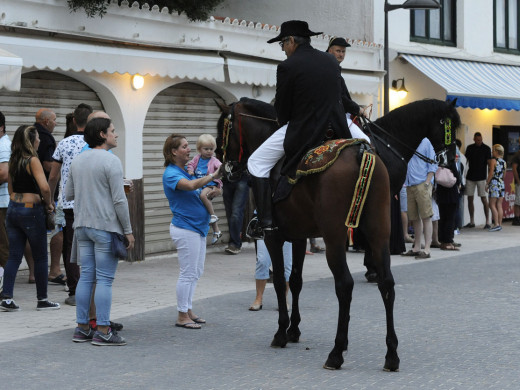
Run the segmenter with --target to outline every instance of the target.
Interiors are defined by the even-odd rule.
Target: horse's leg
[[[292,309],[290,326],[287,332],[288,336],[289,342],[298,342],[301,334],[299,328],[299,324],[301,321],[299,310],[299,296],[302,289],[303,280],[302,275],[304,261],[306,248],[306,239],[301,240],[296,240],[292,241],[292,253],[293,257],[291,274],[289,282],[292,298]]]
[[[350,316],[350,307],[354,282],[347,265],[344,245],[345,239],[330,241],[324,236],[326,247],[326,256],[329,267],[333,275],[335,283],[335,289],[338,300],[339,308],[339,313],[337,326],[337,330],[334,347],[330,353],[326,362],[323,368],[330,369],[339,369],[344,362],[343,353],[348,347],[348,328]]]
[[[279,313],[278,325],[278,329],[271,343],[271,347],[285,347],[288,340],[287,333],[287,329],[289,325],[289,318],[286,301],[286,283],[284,273],[283,247],[284,241],[280,234],[273,232],[267,232],[264,240],[269,252],[271,258],[273,269],[273,282],[277,297]]]
[[[377,271],[378,279],[378,287],[384,303],[386,313],[387,331],[386,339],[387,351],[384,368],[385,371],[398,371],[400,360],[397,353],[398,340],[395,332],[394,323],[394,318],[393,314],[395,297],[394,280],[390,267],[390,258],[389,243],[380,243],[378,239],[374,239],[371,244],[374,263]]]

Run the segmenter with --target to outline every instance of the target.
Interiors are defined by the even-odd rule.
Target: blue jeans
[[[8,261],[5,268],[4,275],[3,297],[12,299],[16,275],[22,259],[27,240],[29,242],[34,260],[34,272],[36,284],[37,299],[47,299],[48,265],[47,238],[47,234],[43,204],[34,204],[34,207],[26,208],[24,203],[19,203],[10,201],[7,211],[6,220],[6,226],[9,243],[9,252]]]
[[[245,207],[249,197],[248,174],[243,174],[241,179],[236,182],[231,182],[225,181],[223,188],[223,198],[225,207],[226,215],[228,222],[230,238],[228,243],[240,249],[242,245],[241,234]]]
[[[271,259],[269,253],[265,244],[263,240],[257,240],[257,257],[255,275],[255,279],[260,280],[265,280],[269,279],[269,268],[271,265]],[[292,271],[292,243],[286,241],[283,246],[284,268],[284,274],[286,281],[289,281],[290,275]]]
[[[94,300],[96,307],[96,316],[98,325],[107,326],[110,324],[110,314],[112,298],[112,285],[117,268],[118,260],[112,253],[111,244],[111,233],[106,231],[85,227],[78,227],[73,231],[77,237],[78,251],[81,262],[81,272],[79,281],[76,290],[76,309],[77,323],[82,324],[89,324],[89,311],[93,287],[96,285]]]

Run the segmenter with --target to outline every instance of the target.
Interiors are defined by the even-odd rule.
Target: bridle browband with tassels
[[[227,149],[229,145],[229,137],[233,129],[233,125],[235,117],[234,113],[236,102],[231,104],[230,109],[230,113],[224,118],[223,127],[222,145],[224,169],[226,178],[229,182],[234,182],[240,179],[244,171],[247,171],[247,164],[243,162],[244,150],[242,122],[241,117],[248,117],[268,121],[277,122],[277,120],[269,118],[252,115],[251,114],[239,113],[238,125],[239,147],[238,161],[227,161]]]

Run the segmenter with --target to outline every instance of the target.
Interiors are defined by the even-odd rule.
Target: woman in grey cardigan
[[[76,292],[76,312],[78,327],[74,330],[73,341],[78,342],[92,341],[93,345],[125,345],[126,341],[109,327],[112,296],[112,284],[114,279],[118,261],[111,248],[111,237],[113,232],[125,235],[129,242],[128,249],[133,248],[134,240],[131,228],[127,200],[124,192],[122,164],[114,154],[107,152],[117,146],[117,134],[109,118],[95,118],[88,122],[84,134],[85,140],[91,149],[81,153],[72,161],[70,174],[66,187],[66,199],[75,201],[74,212],[75,217],[74,226],[81,266],[81,273]],[[92,330],[89,325],[89,310],[93,286],[96,285],[94,299],[96,307],[97,331]]]

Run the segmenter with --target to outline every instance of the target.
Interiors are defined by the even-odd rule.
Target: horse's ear
[[[224,102],[220,102],[215,99],[213,99],[216,105],[218,106],[222,113],[227,114],[229,114],[229,106],[227,106]]]
[[[449,102],[452,107],[456,107],[457,98],[452,99],[454,100],[449,101]]]

